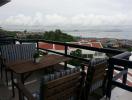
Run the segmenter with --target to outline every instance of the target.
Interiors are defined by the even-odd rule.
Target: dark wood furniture
[[[8,86],[8,82],[7,71],[8,71],[7,68],[7,63],[14,63],[18,60],[28,60],[33,58],[33,55],[36,51],[36,44],[32,43],[28,44],[15,44],[1,45],[0,48],[0,52],[1,66],[1,79],[3,75],[2,72],[3,74],[3,69],[5,69],[6,82]]]
[[[68,75],[63,76],[53,80],[46,82],[44,82],[43,78],[41,81],[40,89],[39,100],[82,100],[79,97],[80,85],[81,87],[80,82],[80,80],[81,72],[79,71],[76,72]],[[29,91],[20,83],[15,84],[17,85],[17,87],[22,94],[29,100],[36,100],[35,97],[33,97]]]
[[[76,94],[79,93],[79,89],[80,81],[79,83],[80,72],[76,72],[78,73],[74,73],[70,75],[66,76],[63,77],[46,83],[40,83],[42,84],[41,87],[42,87],[41,92],[42,93],[40,98],[42,98],[42,100],[56,100],[60,99],[62,100],[66,100],[70,97],[75,95],[76,97],[75,96],[76,100],[77,100],[78,97],[76,96],[80,96]]]
[[[56,55],[50,54],[52,55],[46,55],[43,57],[42,58],[40,62],[38,63],[34,63],[33,60],[26,60],[13,62],[7,63],[5,64],[9,67],[7,68],[14,72],[18,74],[24,74],[25,73],[34,71],[46,68],[57,64],[61,62],[69,61],[71,58],[63,56]]]
[[[14,62],[6,63],[6,65],[11,72],[11,77],[12,83],[13,93],[14,95],[14,80],[13,73],[15,73],[19,75],[20,75],[20,77],[19,81],[24,84],[25,81],[30,74],[35,71],[40,70],[47,68],[51,68],[55,65],[61,62],[64,62],[70,60],[71,58],[63,56],[56,55],[50,54],[52,55],[46,55],[43,57],[42,58],[40,62],[38,63],[34,63],[33,60],[28,60],[18,61]],[[28,73],[28,74],[26,77],[25,74],[26,74]]]
[[[94,60],[94,59],[90,61],[89,65],[84,65],[85,67],[87,66],[88,68],[87,67],[87,72],[85,71],[83,71],[86,76],[84,84],[85,84],[85,90],[84,88],[85,94],[85,100],[88,100],[90,94],[94,92],[99,88],[101,87],[102,89],[102,95],[104,95],[105,89],[105,84],[107,75],[106,73],[107,63],[107,59],[102,59]],[[86,69],[84,68],[83,68],[84,70]]]

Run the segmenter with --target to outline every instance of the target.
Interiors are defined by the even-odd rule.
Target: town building
[[[94,59],[98,58],[96,59],[101,58],[106,58],[106,54],[104,53],[99,52],[95,51],[88,50],[82,49],[81,48],[82,53],[82,57],[87,59],[96,58]],[[58,52],[64,53],[65,49],[65,47],[60,45],[55,44],[43,43],[39,43],[39,47],[42,48],[52,50]],[[103,48],[102,44],[100,43],[102,42],[94,42],[84,41],[81,41],[77,42],[68,42],[68,43],[80,45],[85,46],[99,48]],[[72,51],[78,50],[77,49],[79,48],[68,47],[68,51],[67,51],[69,55]]]

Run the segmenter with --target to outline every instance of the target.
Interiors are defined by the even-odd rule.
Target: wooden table
[[[25,79],[24,74],[32,72],[43,69],[51,67],[53,67],[53,65],[55,65],[61,62],[65,62],[71,60],[71,58],[63,56],[57,55],[56,55],[50,54],[52,55],[47,55],[43,57],[42,58],[40,62],[38,63],[34,63],[33,60],[19,61],[17,61],[13,63],[7,63],[6,65],[11,72],[12,88],[13,92],[13,96],[15,96],[14,89],[14,80],[13,73],[19,74],[20,76],[20,80],[24,85],[24,82],[26,78]]]

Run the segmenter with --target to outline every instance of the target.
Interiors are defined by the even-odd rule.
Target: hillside
[[[42,35],[38,34],[40,35],[36,34],[32,35],[27,35],[26,38],[29,39],[42,39],[54,41],[65,42],[77,41],[76,40],[76,38],[72,36],[62,32],[61,30],[57,30],[53,31],[47,31],[41,34]]]
[[[65,33],[61,32],[61,30],[57,30],[53,31],[45,32],[44,37],[45,40],[60,41],[63,42],[67,42],[76,41],[76,39],[72,36]]]

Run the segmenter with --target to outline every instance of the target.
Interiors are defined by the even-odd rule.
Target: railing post
[[[68,47],[69,46],[65,45],[65,56],[67,56],[67,51]],[[67,62],[65,60],[64,64],[66,70],[67,67]]]
[[[107,86],[106,97],[110,100],[111,94],[112,83],[113,75],[114,68],[114,64],[112,64],[112,60],[110,58],[108,61],[109,65],[108,66],[108,82]]]
[[[22,41],[19,41],[20,44],[22,44]]]
[[[16,44],[16,39],[13,39],[13,44]]]
[[[38,44],[39,41],[38,40],[36,41],[37,45],[37,51],[39,51],[39,42]]]
[[[127,73],[123,75],[123,78],[122,83],[125,84],[126,84],[127,80],[127,78],[128,68],[126,67],[124,67],[124,70],[127,70]]]

